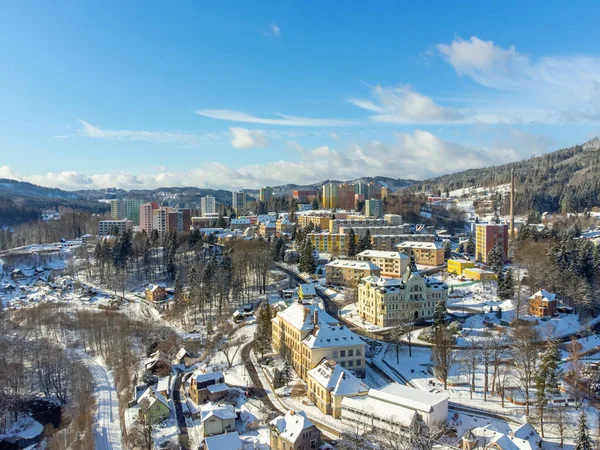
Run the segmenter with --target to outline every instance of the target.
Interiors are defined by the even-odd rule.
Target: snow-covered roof
[[[556,300],[556,295],[555,293],[551,293],[545,290],[545,289],[541,289],[535,293],[530,299],[533,298],[541,296],[543,300],[552,301]]]
[[[186,347],[181,347],[177,354],[176,355],[176,360],[180,360],[186,356],[190,357],[192,355],[184,348]]]
[[[378,258],[397,259],[401,260],[402,259],[409,259],[409,256],[403,253],[399,252],[395,252],[376,250],[366,250],[356,255],[359,259],[360,257],[371,258]]]
[[[448,400],[447,396],[443,394],[438,394],[412,388],[395,383],[391,383],[379,389],[371,389],[368,395],[390,404],[399,405],[410,409],[427,413],[432,412],[435,406]]]
[[[158,392],[154,387],[150,387],[138,398],[137,402],[140,406],[143,411],[145,411],[151,407],[156,401],[158,401],[163,404],[170,410],[170,407],[168,402],[163,395]]]
[[[204,441],[206,450],[244,450],[243,444],[238,433],[236,432],[232,432],[224,434],[208,437]]]
[[[230,389],[228,385],[224,383],[220,383],[212,385],[211,385],[207,387],[207,390],[211,393],[213,393],[227,391]]]
[[[346,326],[337,323],[333,325],[319,323],[318,328],[304,339],[303,343],[310,348],[323,348],[356,345],[365,345],[364,341],[361,340],[358,335],[353,332]]]
[[[290,442],[295,443],[298,438],[304,430],[313,426],[314,426],[303,411],[296,412],[292,411],[288,411],[285,416],[279,416],[271,421],[270,424],[278,429],[279,435]]]
[[[164,377],[160,379],[159,380],[157,386],[157,390],[158,392],[167,391],[168,393],[169,385],[169,377]]]
[[[443,248],[441,244],[437,242],[430,242],[410,241],[405,241],[395,246],[398,248],[410,248],[433,249],[441,249]]]
[[[149,284],[146,289],[152,292],[153,292],[160,288],[161,289],[165,289],[166,287],[166,285],[161,283],[157,284]]]
[[[198,383],[201,383],[207,381],[216,381],[220,379],[225,378],[224,377],[223,373],[219,371],[214,371],[216,372],[202,373],[198,373],[193,376],[194,380]]]
[[[533,450],[539,448],[537,445],[532,445],[529,441],[504,434],[498,433],[491,440],[488,445],[494,444],[500,448],[504,450]]]
[[[346,396],[341,399],[342,410],[347,409],[358,411],[367,416],[373,416],[385,419],[404,427],[411,427],[417,413],[416,411],[397,404],[386,402],[370,395],[365,396],[351,397]]]
[[[354,395],[361,393],[368,393],[369,387],[363,383],[355,376],[350,372],[341,367],[341,365],[332,360],[324,359],[315,367],[308,372],[316,382],[326,389],[331,391],[332,394],[337,396]]]
[[[537,446],[540,441],[542,440],[538,432],[534,429],[532,425],[528,423],[525,423],[511,433],[514,437],[528,441],[533,447]]]
[[[363,270],[369,270],[371,271],[376,270],[380,270],[380,267],[374,264],[369,261],[362,261],[350,260],[338,259],[328,263],[325,267],[348,268]]]
[[[316,292],[314,284],[310,283],[306,283],[308,284],[300,284],[298,290],[299,294],[301,292],[303,296],[311,296],[309,295],[315,296]]]
[[[221,420],[236,419],[236,415],[235,410],[233,406],[228,404],[220,404],[209,402],[201,407],[200,413],[200,417],[201,423],[214,416],[221,419]]]

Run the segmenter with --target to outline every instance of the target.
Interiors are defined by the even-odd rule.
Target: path
[[[178,370],[175,380],[172,394],[176,412],[176,416],[179,430],[179,435],[178,435],[180,450],[189,450],[189,439],[186,419],[183,410],[183,404],[185,401],[181,390],[182,380],[184,373]]]
[[[99,364],[91,358],[88,358],[83,361],[89,369],[93,377],[96,386],[94,392],[97,402],[96,417],[96,421],[94,425],[94,431],[96,435],[95,442],[95,450],[118,450],[122,449],[121,436],[121,430],[118,401],[117,393],[112,380],[105,367]]]

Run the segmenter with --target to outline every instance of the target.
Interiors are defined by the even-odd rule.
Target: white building
[[[133,222],[128,219],[124,219],[120,220],[103,220],[99,222],[98,228],[98,232],[99,236],[105,236],[111,234],[114,229],[116,229],[120,235],[126,230],[131,230],[133,227]]]
[[[366,250],[356,255],[357,260],[362,261],[368,261],[376,265],[381,269],[381,276],[396,278],[400,278],[405,272],[410,262],[409,256],[403,253],[396,251]]]
[[[216,212],[216,202],[214,197],[211,196],[201,197],[201,212],[202,216],[206,216],[209,214],[215,214]]]
[[[241,191],[232,192],[232,207],[238,216],[244,213],[246,209],[247,198],[245,193]]]
[[[431,427],[439,427],[446,423],[448,415],[448,397],[444,394],[432,393],[412,388],[395,383],[391,383],[379,389],[370,389],[367,395],[358,397],[343,397],[342,402],[342,422],[356,426],[364,430],[375,429],[400,433],[407,431],[420,421]]]

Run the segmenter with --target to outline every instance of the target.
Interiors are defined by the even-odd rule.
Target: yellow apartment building
[[[355,287],[362,278],[373,275],[375,276],[379,276],[382,270],[376,265],[368,261],[361,261],[342,259],[337,259],[325,265],[326,277],[327,284],[351,287]]]
[[[414,255],[416,264],[431,266],[439,266],[444,264],[444,250],[441,244],[436,242],[426,242],[406,241],[396,246],[398,250],[410,256],[411,250]]]

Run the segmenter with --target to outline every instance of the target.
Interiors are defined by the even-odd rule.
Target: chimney
[[[295,415],[295,411],[294,410],[290,410],[290,415],[293,415],[291,416]]]
[[[510,239],[513,240],[514,238],[514,196],[515,192],[514,179],[514,169],[511,169],[511,180],[510,203],[510,229],[509,231],[510,235]]]
[[[316,326],[318,326],[318,311],[315,307],[315,309],[313,313],[313,324]]]

